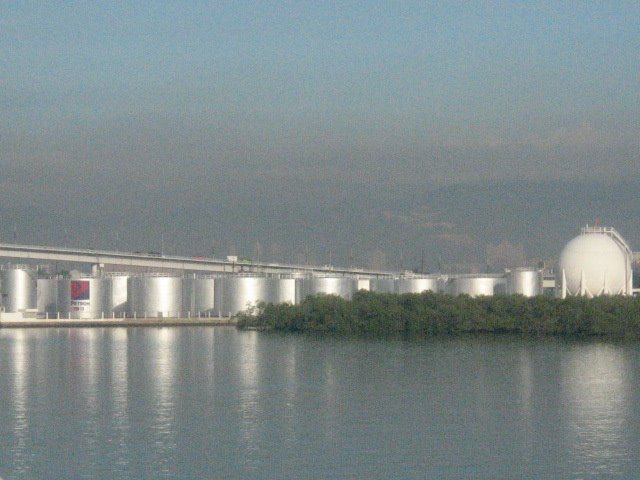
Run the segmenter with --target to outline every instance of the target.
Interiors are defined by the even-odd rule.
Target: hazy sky
[[[256,185],[270,185],[278,194],[262,196],[270,203],[289,197],[292,219],[276,224],[295,238],[295,221],[307,208],[343,194],[346,206],[358,201],[352,186],[384,190],[386,199],[409,186],[439,187],[497,181],[617,181],[637,177],[640,170],[640,4],[636,1],[585,2],[271,1],[229,2],[66,2],[25,1],[0,3],[0,199],[4,205],[0,233],[6,241],[15,228],[26,243],[57,243],[61,240],[112,245],[123,238],[127,247],[145,248],[160,232],[174,232],[192,224],[193,235],[203,238],[211,227],[225,247],[258,241],[251,228],[237,228],[237,217],[249,225],[270,211],[269,205],[254,208]],[[323,184],[336,194],[316,196],[289,193],[292,186]],[[182,247],[188,251],[211,240],[182,241]],[[370,208],[381,214],[386,207],[372,198]],[[389,251],[384,238],[379,249]]]

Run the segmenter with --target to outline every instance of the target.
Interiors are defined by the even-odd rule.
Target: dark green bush
[[[426,336],[448,334],[477,333],[509,333],[533,335],[569,335],[576,336],[607,335],[640,338],[640,298],[616,296],[592,298],[574,297],[559,299],[541,296],[529,298],[518,295],[501,295],[473,298],[466,295],[454,296],[429,292],[418,294],[391,294],[360,291],[349,301],[334,295],[320,295],[307,297],[301,304],[261,305],[254,311],[242,313],[236,316],[240,328],[256,328],[295,332],[316,332],[337,334],[400,335]]]

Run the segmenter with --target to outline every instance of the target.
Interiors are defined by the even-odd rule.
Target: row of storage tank
[[[70,318],[215,316],[225,317],[243,311],[259,302],[299,304],[306,296],[324,293],[349,298],[358,290],[394,293],[419,293],[425,291],[443,292],[455,295],[466,294],[473,296],[512,293],[534,296],[542,293],[542,272],[535,270],[520,269],[492,275],[424,276],[402,276],[391,278],[361,278],[345,276],[286,276],[228,275],[215,277],[111,274],[107,276],[87,276],[76,278],[40,278],[28,268],[4,268],[0,273],[0,290],[2,294],[2,309],[7,312],[35,310],[40,316]]]

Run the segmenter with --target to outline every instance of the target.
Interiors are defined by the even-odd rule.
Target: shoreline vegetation
[[[440,335],[481,334],[512,334],[534,336],[575,336],[579,337],[604,336],[639,339],[640,335],[640,298],[617,296],[554,298],[545,296],[527,297],[520,295],[499,295],[473,298],[467,295],[453,296],[441,293],[399,294],[358,291],[350,301],[334,295],[319,295],[307,297],[300,305],[282,304],[264,304],[237,315],[238,328],[293,332],[323,333],[341,335],[403,336],[426,337]]]

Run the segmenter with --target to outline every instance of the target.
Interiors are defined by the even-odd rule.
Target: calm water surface
[[[0,478],[9,479],[95,478],[99,479],[182,478],[339,478],[640,478],[640,346],[636,344],[486,338],[441,339],[417,342],[326,339],[237,331],[231,328],[178,328],[82,329],[0,329]]]

